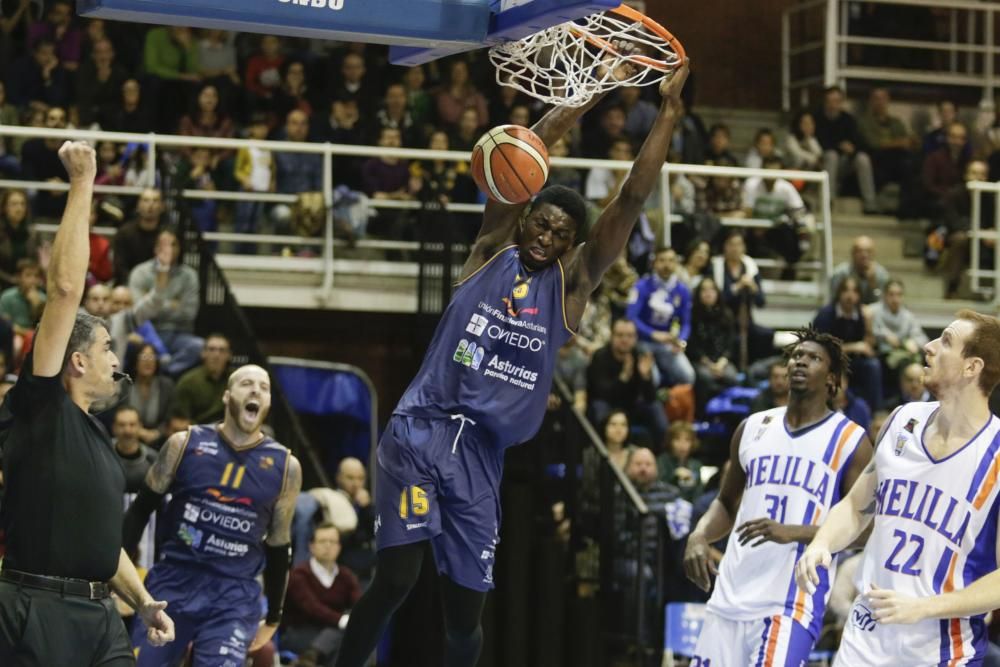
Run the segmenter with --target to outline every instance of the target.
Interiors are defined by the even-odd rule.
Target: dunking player
[[[815,586],[829,566],[830,556],[849,542],[874,519],[874,527],[863,554],[858,595],[845,628],[835,664],[843,667],[905,665],[981,665],[988,646],[983,614],[1000,607],[1000,574],[997,570],[1000,499],[1000,419],[990,414],[988,398],[1000,380],[1000,323],[996,318],[962,310],[939,338],[926,345],[925,385],[939,401],[907,403],[896,410],[879,434],[875,457],[848,496],[833,508],[798,565],[799,585]]]
[[[417,579],[426,543],[431,543],[442,587],[447,639],[447,665],[475,665],[482,643],[480,619],[487,593],[493,586],[493,565],[500,519],[499,488],[505,448],[533,437],[545,411],[558,348],[574,333],[592,291],[621,252],[664,163],[680,105],[680,93],[688,74],[686,63],[661,84],[662,102],[656,120],[618,194],[602,213],[582,245],[585,204],[577,192],[562,187],[546,187],[529,206],[488,202],[483,223],[454,295],[442,318],[420,370],[397,406],[378,448],[376,515],[377,569],[372,585],[353,610],[337,663],[340,667],[362,667],[392,616]],[[532,128],[551,147],[594,102],[581,109],[556,107]]]
[[[140,667],[173,667],[182,658],[189,642],[193,642],[193,667],[243,667],[247,654],[268,642],[279,625],[290,562],[290,526],[301,483],[301,464],[286,448],[260,432],[271,403],[269,376],[262,367],[247,364],[232,372],[223,399],[226,409],[222,424],[195,426],[168,438],[125,519],[126,546],[135,547],[152,511],[159,507],[166,492],[173,494],[163,521],[169,527],[162,560],[152,568],[145,583],[170,605],[178,640],[163,648],[143,641],[138,627],[134,639],[138,650],[137,662]],[[255,579],[262,571],[268,610],[264,624],[260,624],[260,588]]]
[[[690,536],[684,557],[687,576],[706,591],[715,572],[708,545],[726,535],[735,524],[737,533],[730,539],[714,591],[708,603],[706,620],[698,640],[693,664],[729,666],[762,665],[804,666],[820,631],[833,573],[825,574],[820,586],[809,594],[795,583],[795,565],[823,519],[842,494],[847,493],[871,458],[871,446],[863,428],[828,407],[849,364],[839,339],[808,328],[796,332],[798,340],[786,349],[790,384],[789,405],[752,414],[738,427],[732,439],[730,464],[718,497]]]

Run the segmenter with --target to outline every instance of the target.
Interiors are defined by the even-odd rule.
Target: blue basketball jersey
[[[394,414],[426,418],[446,418],[454,414],[464,414],[490,433],[496,446],[501,448],[526,441],[535,434],[543,418],[558,350],[574,333],[569,329],[564,312],[565,279],[561,261],[537,271],[530,271],[522,265],[517,246],[507,246],[489,259],[479,270],[459,284],[439,323],[419,371],[395,409]]]
[[[267,437],[254,448],[238,451],[231,447],[213,426],[192,426],[169,491],[172,495],[165,517],[167,535],[163,548],[164,560],[208,569],[225,577],[253,579],[264,567],[264,540],[276,503],[284,484],[290,454],[288,449]]]

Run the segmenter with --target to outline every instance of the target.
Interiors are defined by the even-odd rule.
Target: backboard
[[[456,52],[479,48],[488,34],[491,15],[490,0],[77,0],[78,11],[82,16],[134,22],[219,29],[330,40],[380,43],[430,49],[448,47]]]

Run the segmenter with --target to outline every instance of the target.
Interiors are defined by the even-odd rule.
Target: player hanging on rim
[[[1000,320],[963,309],[938,338],[925,345],[924,383],[938,401],[906,403],[893,413],[878,436],[875,457],[847,496],[834,507],[798,564],[799,586],[816,586],[830,566],[831,556],[850,542],[874,519],[874,527],[865,547],[859,578],[859,592],[845,627],[835,666],[955,665],[982,664],[988,644],[983,615],[1000,607],[1000,575],[997,571],[1000,452],[1000,420],[991,414],[987,399],[1000,381]]]
[[[711,586],[711,574],[719,575],[707,608],[706,619],[697,644],[694,664],[727,666],[764,665],[804,666],[819,634],[834,572],[825,573],[819,588],[809,594],[795,583],[795,564],[832,506],[849,490],[871,458],[871,445],[862,427],[829,408],[849,364],[839,339],[808,328],[797,331],[797,341],[786,349],[790,388],[788,405],[753,414],[741,423],[732,437],[730,465],[719,494],[688,539],[684,565],[688,577],[707,592]],[[720,572],[716,572],[708,546],[728,534],[734,525],[737,532],[730,538]]]
[[[681,107],[680,94],[688,73],[686,63],[659,85],[662,101],[657,118],[617,196],[601,214],[587,238],[582,238],[587,208],[580,194],[564,187],[546,187],[531,204],[509,205],[488,201],[481,228],[452,299],[442,317],[419,372],[396,407],[378,448],[376,499],[377,570],[370,588],[353,610],[336,665],[343,667],[360,667],[367,661],[393,614],[418,579],[426,543],[430,541],[441,582],[447,640],[446,665],[475,665],[482,643],[480,620],[487,593],[493,586],[493,565],[500,521],[499,490],[505,448],[532,438],[545,412],[557,351],[575,332],[590,295],[621,251],[659,176]],[[548,147],[561,138],[596,100],[581,108],[555,107],[532,128]]]
[[[163,559],[152,567],[145,583],[168,602],[176,624],[178,640],[164,647],[155,647],[141,637],[141,624],[134,633],[138,667],[174,667],[192,642],[192,667],[243,667],[247,654],[269,642],[280,622],[291,557],[290,536],[292,518],[301,483],[301,464],[287,449],[260,431],[271,405],[270,380],[267,371],[256,365],[244,365],[231,374],[223,398],[226,409],[222,424],[194,426],[168,438],[125,519],[125,546],[135,548],[152,511],[160,506],[166,492],[173,494],[162,521],[167,528]],[[268,609],[264,624],[260,622],[260,587],[255,578],[262,573]]]

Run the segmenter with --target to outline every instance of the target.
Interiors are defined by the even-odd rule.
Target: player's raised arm
[[[710,545],[729,534],[735,520],[746,482],[746,474],[739,461],[739,449],[745,426],[745,419],[737,428],[731,439],[729,466],[723,477],[719,494],[689,536],[684,556],[684,568],[687,578],[707,592],[711,587],[711,577],[718,574],[715,564],[710,554]]]
[[[287,471],[281,493],[276,503],[265,542],[266,561],[263,574],[264,592],[268,609],[264,624],[260,626],[249,648],[251,653],[268,643],[280,624],[291,564],[291,528],[297,498],[301,489],[302,479],[301,465],[297,459],[289,454]]]
[[[94,180],[96,173],[95,151],[87,143],[66,141],[60,148],[58,154],[68,174],[70,187],[62,219],[53,243],[47,283],[47,302],[35,337],[32,373],[39,377],[54,377],[62,371],[65,353],[83,295],[89,258],[89,223]]]
[[[681,65],[660,84],[661,103],[658,115],[617,195],[599,217],[583,249],[582,268],[591,286],[596,286],[627,243],[629,236],[646,200],[653,190],[667,156],[675,124],[682,111],[681,92],[689,74],[688,61]]]

